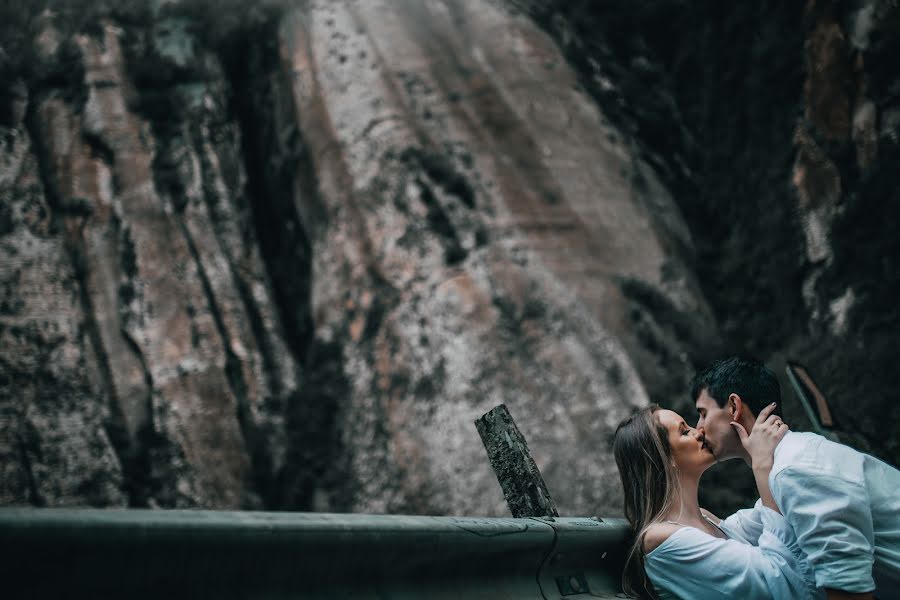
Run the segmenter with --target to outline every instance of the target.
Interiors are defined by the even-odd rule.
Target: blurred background
[[[622,494],[609,442],[620,419],[654,401],[696,419],[687,385],[695,372],[720,356],[748,352],[782,375],[787,359],[802,362],[827,398],[844,440],[893,464],[900,462],[900,405],[893,372],[900,335],[900,69],[900,4],[892,0],[824,1],[550,0],[4,1],[0,17],[0,505],[247,509],[501,516],[509,513],[472,421],[504,402],[520,427],[563,515],[620,515]],[[701,500],[714,512],[727,513],[755,499],[751,471],[735,463],[717,466],[704,480]],[[812,426],[784,380],[784,416],[796,431]]]

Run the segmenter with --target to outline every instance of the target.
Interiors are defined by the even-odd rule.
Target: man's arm
[[[837,598],[871,598],[875,587],[872,571],[874,559],[874,536],[870,505],[866,489],[851,477],[813,471],[807,468],[788,467],[776,475],[777,498],[787,519],[795,530],[798,543],[815,572],[816,585],[827,590]]]

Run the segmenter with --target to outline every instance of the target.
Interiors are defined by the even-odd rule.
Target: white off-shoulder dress
[[[782,515],[757,503],[755,507],[735,514],[717,525],[729,539],[722,539],[690,526],[683,526],[645,556],[645,571],[662,599],[715,599],[744,600],[767,599],[819,599],[825,597],[823,590],[816,588],[813,573],[799,547],[792,529]],[[748,527],[761,529],[753,532],[744,531]]]

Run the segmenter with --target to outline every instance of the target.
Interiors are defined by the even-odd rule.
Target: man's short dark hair
[[[755,415],[772,402],[780,402],[780,386],[776,375],[760,361],[753,358],[736,356],[719,360],[695,376],[691,384],[692,401],[696,401],[704,389],[716,402],[720,408],[725,406],[730,394],[735,393],[740,396],[742,401]],[[775,412],[780,413],[780,405]]]

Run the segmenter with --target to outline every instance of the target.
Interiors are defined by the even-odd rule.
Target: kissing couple
[[[900,471],[871,456],[812,433],[791,432],[779,415],[780,386],[773,372],[756,359],[733,357],[718,361],[695,377],[690,390],[699,418],[693,427],[675,412],[651,404],[620,423],[612,446],[624,489],[625,513],[635,535],[623,577],[624,591],[635,598],[734,599],[781,598],[873,599],[900,598]],[[738,458],[751,466],[760,497],[754,506],[721,519],[699,506],[698,488],[701,475],[716,462]]]

